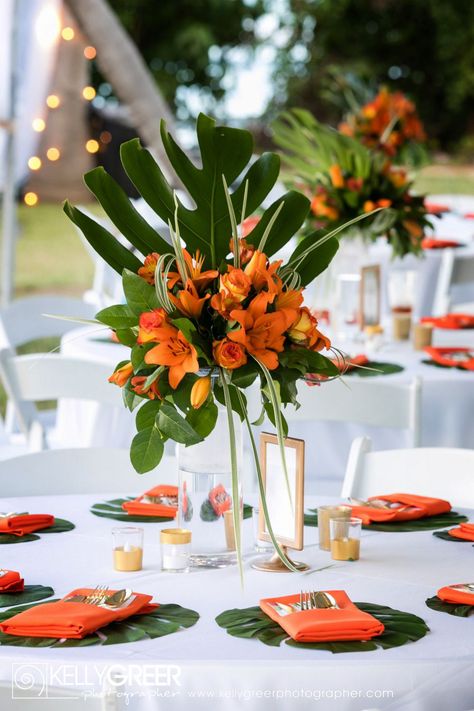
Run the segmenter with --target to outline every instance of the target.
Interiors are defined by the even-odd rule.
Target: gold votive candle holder
[[[143,556],[143,529],[138,527],[121,527],[112,529],[113,543],[113,562],[115,570],[123,572],[130,572],[142,570]]]
[[[401,308],[392,309],[392,338],[397,341],[409,339],[412,320],[412,312],[411,308]]]
[[[360,541],[362,520],[358,518],[332,518],[330,521],[330,533],[331,537],[330,544],[331,555],[332,559],[342,561],[354,561],[359,560],[360,554]]]
[[[322,550],[330,551],[330,522],[331,518],[350,519],[352,508],[348,506],[340,505],[336,506],[332,505],[318,506],[318,521],[319,543],[319,548]]]
[[[189,572],[192,534],[190,530],[182,528],[162,529],[160,533],[161,557],[161,567],[163,571],[172,572]]]
[[[418,351],[422,351],[426,347],[430,346],[432,344],[433,326],[426,324],[420,323],[415,325],[413,331],[413,343],[414,349]]]

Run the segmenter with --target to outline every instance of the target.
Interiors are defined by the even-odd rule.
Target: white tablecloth
[[[410,383],[416,375],[423,377],[422,414],[422,442],[423,446],[474,447],[474,373],[455,369],[443,369],[423,364],[424,354],[413,351],[410,342],[388,344],[373,356],[375,360],[397,363],[405,367],[401,373],[379,377],[385,382]],[[323,493],[338,493],[344,473],[351,443],[355,437],[364,435],[372,437],[375,450],[412,446],[407,433],[384,428],[371,428],[345,423],[332,423],[318,422],[313,424],[304,423],[291,425],[290,435],[306,439],[306,470],[309,477],[321,480],[319,491]],[[134,415],[125,410],[111,413],[109,409],[87,403],[63,403],[58,418],[57,437],[66,442],[63,446],[106,446],[128,447],[135,431]],[[115,364],[129,356],[129,349],[105,340],[104,332],[83,327],[63,338],[61,351],[72,356],[97,359],[110,363],[111,372]],[[347,376],[346,381],[349,387],[352,378],[358,376]],[[260,429],[271,429],[270,424]],[[84,428],[89,437],[84,439]],[[364,346],[358,346],[360,353]]]
[[[158,524],[145,524],[145,552],[143,572],[123,574],[111,570],[111,530],[115,522],[90,515],[88,507],[102,497],[86,495],[4,499],[0,503],[4,510],[47,511],[73,521],[77,527],[70,533],[45,535],[37,542],[2,546],[2,566],[23,572],[27,584],[51,585],[58,597],[77,587],[104,583],[117,588],[125,586],[150,594],[163,603],[174,602],[198,611],[201,619],[193,628],[164,638],[119,645],[58,650],[11,647],[0,647],[0,679],[7,682],[13,674],[31,674],[40,682],[52,674],[55,686],[79,686],[79,694],[101,689],[101,672],[106,678],[113,667],[127,674],[128,665],[135,665],[135,675],[146,674],[151,678],[156,665],[176,665],[174,682],[157,689],[144,684],[139,690],[133,683],[117,691],[140,691],[143,696],[118,700],[118,707],[141,711],[156,709],[224,709],[228,711],[244,707],[253,711],[267,709],[335,709],[339,711],[369,709],[412,711],[437,711],[473,709],[474,619],[463,619],[430,610],[423,602],[443,585],[472,580],[472,547],[468,544],[447,542],[433,537],[430,532],[392,534],[363,531],[360,562],[335,562],[316,546],[317,529],[306,527],[306,549],[294,556],[311,564],[312,570],[306,574],[269,574],[251,570],[252,520],[244,521],[246,556],[244,589],[240,587],[237,569],[192,572],[181,576],[159,572]],[[296,649],[283,644],[281,648],[268,647],[257,641],[233,638],[215,624],[214,618],[225,609],[255,605],[263,597],[297,592],[301,589],[344,589],[353,600],[384,604],[422,616],[430,627],[430,633],[420,641],[402,647],[365,653],[332,655],[328,652]],[[174,694],[174,698],[155,698],[157,692]],[[309,498],[307,504],[313,506],[322,501]]]

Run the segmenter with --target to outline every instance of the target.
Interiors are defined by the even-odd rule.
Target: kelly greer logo
[[[136,664],[84,665],[70,664],[62,664],[54,665],[46,663],[12,663],[12,699],[18,699],[65,698],[77,698],[86,692],[99,690],[104,693],[111,693],[125,689],[164,688],[181,687],[181,668],[176,665]]]

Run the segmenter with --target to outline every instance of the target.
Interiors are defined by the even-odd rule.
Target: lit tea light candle
[[[142,569],[143,557],[143,529],[136,527],[122,527],[112,529],[113,541],[113,555],[114,569],[118,571],[127,572],[137,571]]]
[[[188,572],[190,567],[191,531],[180,528],[164,529],[160,532],[161,553],[162,563],[162,570],[169,572]]]
[[[359,560],[360,552],[361,519],[353,518],[333,518],[330,522],[330,547],[332,559],[343,561],[354,561]]]

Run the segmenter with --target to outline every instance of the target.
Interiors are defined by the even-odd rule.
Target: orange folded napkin
[[[448,534],[453,537],[458,538],[465,540],[474,542],[474,523],[468,523],[461,523],[459,527],[454,528],[448,531]]]
[[[144,614],[155,609],[158,605],[150,603],[152,596],[138,593],[133,593],[129,603],[119,609],[114,609],[78,602],[65,602],[66,598],[76,595],[86,595],[94,591],[91,589],[76,589],[60,601],[40,604],[22,612],[0,623],[0,631],[16,636],[79,639],[112,622],[122,620],[135,614]],[[117,591],[109,590],[106,594],[111,595]]]
[[[370,506],[356,505],[352,505],[352,512],[355,517],[362,519],[363,524],[403,521],[414,520],[449,512],[451,510],[451,506],[449,502],[444,500],[411,494],[401,493],[383,495],[371,497],[367,500],[376,504]],[[391,507],[383,507],[383,503],[388,503]],[[382,502],[380,506],[376,506],[378,502]]]
[[[474,605],[474,588],[471,592],[466,586],[466,584],[455,584],[457,585],[443,587],[437,592],[437,596],[442,600],[446,602],[463,604]]]
[[[343,590],[332,590],[327,592],[333,596],[339,609],[320,609],[297,611],[287,614],[280,614],[278,610],[278,602],[287,605],[299,603],[300,598],[299,594],[273,598],[262,599],[259,604],[263,612],[276,622],[295,640],[301,642],[318,642],[352,640],[367,640],[379,635],[385,630],[384,625],[371,615],[358,609]]]
[[[158,516],[175,518],[178,508],[178,487],[169,485],[158,485],[132,501],[122,503],[122,507],[129,515]]]
[[[441,204],[425,202],[425,207],[426,211],[430,214],[438,214],[452,211],[449,206],[444,204]]]
[[[18,592],[23,591],[24,587],[24,580],[17,571],[4,570],[0,570],[0,593],[11,592]]]
[[[421,243],[422,249],[439,249],[462,246],[462,243],[455,240],[443,239],[428,238],[424,238]]]
[[[424,324],[443,329],[451,329],[455,330],[460,329],[467,329],[474,328],[474,315],[457,313],[450,313],[440,317],[424,317],[420,319],[420,322]]]
[[[423,349],[431,358],[435,362],[447,367],[456,367],[468,370],[474,370],[474,352],[467,348],[459,347],[440,347],[438,348],[430,346]]]
[[[0,534],[12,534],[18,536],[22,536],[29,533],[46,528],[48,528],[54,524],[54,516],[47,514],[21,514],[0,518]]]

